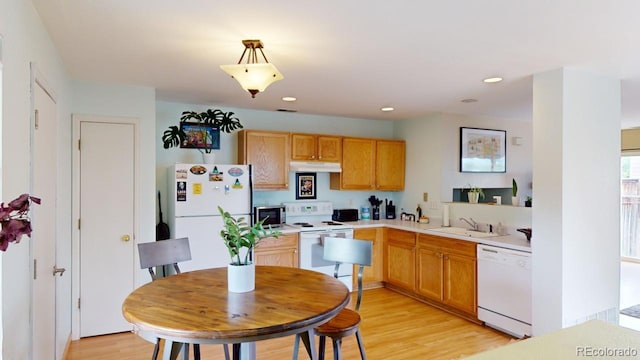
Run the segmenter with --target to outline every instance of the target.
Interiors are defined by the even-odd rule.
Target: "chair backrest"
[[[338,271],[341,264],[353,264],[358,265],[358,294],[356,306],[356,311],[358,311],[360,306],[362,295],[362,274],[365,266],[371,266],[372,262],[372,242],[367,240],[331,237],[323,237],[323,243],[324,251],[323,258],[328,261],[333,261],[336,263],[334,272],[334,276],[338,278]]]
[[[183,238],[170,239],[144,243],[139,243],[138,247],[141,269],[148,268],[150,274],[153,280],[157,280],[157,276],[152,269],[155,267],[168,265],[172,265],[177,273],[181,273],[177,263],[179,262],[191,260],[191,255],[188,237]]]

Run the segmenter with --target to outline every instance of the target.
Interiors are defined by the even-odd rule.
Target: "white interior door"
[[[52,272],[56,262],[56,155],[57,143],[56,120],[56,105],[53,99],[43,88],[41,83],[35,82],[33,91],[34,111],[34,122],[32,126],[33,145],[32,194],[42,199],[41,204],[31,207],[32,226],[31,247],[34,274],[32,300],[32,332],[33,336],[32,351],[32,359],[36,360],[45,359],[55,359],[55,350],[56,278]]]
[[[134,288],[134,252],[135,160],[135,125],[131,123],[118,123],[116,118],[113,122],[80,121],[80,234],[79,239],[80,257],[80,337],[127,331],[132,327],[124,319],[121,312],[121,306],[125,298]]]

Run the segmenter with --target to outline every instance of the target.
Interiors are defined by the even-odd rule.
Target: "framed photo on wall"
[[[483,173],[502,173],[506,172],[506,130],[497,130],[461,127],[460,130],[460,172]]]
[[[301,199],[316,199],[317,196],[316,191],[316,173],[296,173],[296,200]]]
[[[180,129],[185,135],[184,141],[180,144],[180,148],[186,148],[212,150],[220,150],[220,130],[208,124],[181,122],[180,125]]]

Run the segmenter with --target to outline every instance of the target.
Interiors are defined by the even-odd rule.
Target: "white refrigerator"
[[[172,238],[189,237],[192,260],[184,262],[179,264],[181,271],[188,271],[227,266],[230,262],[230,257],[227,249],[219,233],[223,227],[223,222],[218,210],[218,205],[235,217],[244,217],[247,223],[251,224],[252,204],[252,177],[250,165],[208,164],[175,164],[168,169],[168,221]]]

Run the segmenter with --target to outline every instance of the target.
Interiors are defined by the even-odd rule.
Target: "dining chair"
[[[160,277],[154,272],[154,267],[163,267],[164,276],[168,275],[166,269],[173,267],[176,274],[180,274],[180,270],[178,264],[180,262],[191,260],[189,241],[188,237],[169,239],[152,242],[142,243],[138,243],[138,248],[141,270],[147,267],[153,282]],[[149,335],[141,334],[141,337],[151,342],[155,342],[154,351],[152,356],[152,360],[156,360],[158,356],[160,344],[160,339]],[[195,360],[200,360],[200,348],[199,344],[193,344]],[[225,360],[230,360],[229,354],[228,345],[224,343]]]
[[[332,339],[334,356],[334,360],[338,360],[342,359],[341,352],[341,347],[342,339],[355,333],[362,360],[366,360],[366,356],[364,346],[359,328],[361,318],[358,312],[360,307],[362,296],[362,279],[363,271],[365,266],[371,266],[372,260],[372,241],[330,237],[323,238],[323,257],[325,260],[335,262],[334,277],[338,277],[339,267],[343,264],[350,266],[353,264],[358,265],[358,275],[357,298],[355,310],[344,308],[334,317],[326,323],[314,329],[315,334],[319,336],[319,359],[324,360],[326,341],[327,336]],[[293,360],[297,359],[300,339],[300,335],[297,334],[295,340],[294,347]]]

